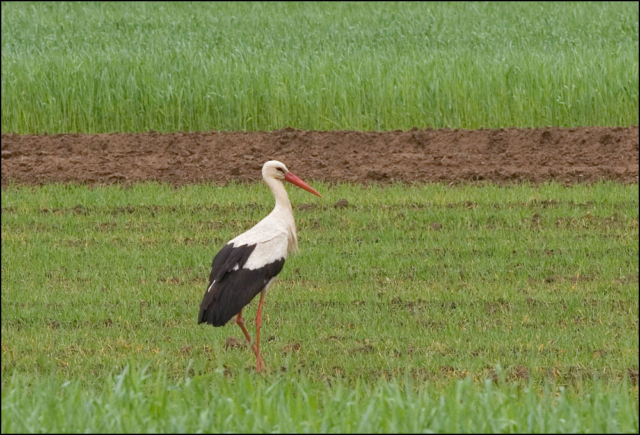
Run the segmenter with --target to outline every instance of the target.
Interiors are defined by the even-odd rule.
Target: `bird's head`
[[[281,162],[274,160],[266,162],[263,166],[262,171],[262,175],[265,180],[274,179],[281,181],[286,181],[304,189],[315,195],[321,197],[321,194],[304,182],[304,181],[288,170],[286,166]]]

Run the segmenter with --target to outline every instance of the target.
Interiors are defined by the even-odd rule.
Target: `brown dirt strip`
[[[259,181],[261,164],[270,159],[281,160],[295,173],[307,180],[362,182],[436,182],[455,183],[481,180],[498,183],[558,181],[565,184],[611,180],[623,183],[639,183],[639,143],[638,126],[608,128],[602,127],[475,130],[451,129],[380,132],[338,131],[305,131],[288,128],[271,132],[140,133],[33,135],[2,134],[2,186],[12,183],[37,185],[56,182],[76,182],[92,184],[128,183],[151,180],[176,184],[211,182],[222,184],[232,181]]]

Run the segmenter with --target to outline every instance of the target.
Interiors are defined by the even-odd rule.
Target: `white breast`
[[[249,269],[257,269],[281,259],[286,259],[291,250],[292,240],[295,244],[295,231],[292,233],[286,221],[278,220],[274,219],[274,216],[269,215],[249,230],[233,239],[229,243],[235,246],[250,245],[257,245],[242,268]]]

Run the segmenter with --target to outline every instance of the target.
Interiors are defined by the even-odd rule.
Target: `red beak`
[[[322,197],[323,196],[319,193],[317,191],[307,184],[301,179],[291,172],[287,172],[285,176],[285,181],[287,181],[293,184],[306,190],[311,193],[320,197]]]

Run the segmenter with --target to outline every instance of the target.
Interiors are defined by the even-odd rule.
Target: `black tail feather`
[[[259,269],[252,270],[241,268],[226,274],[223,280],[216,283],[205,293],[198,317],[198,323],[206,323],[215,326],[223,326],[247,305],[265,288],[266,284],[280,272],[284,264],[285,259],[280,259]]]

